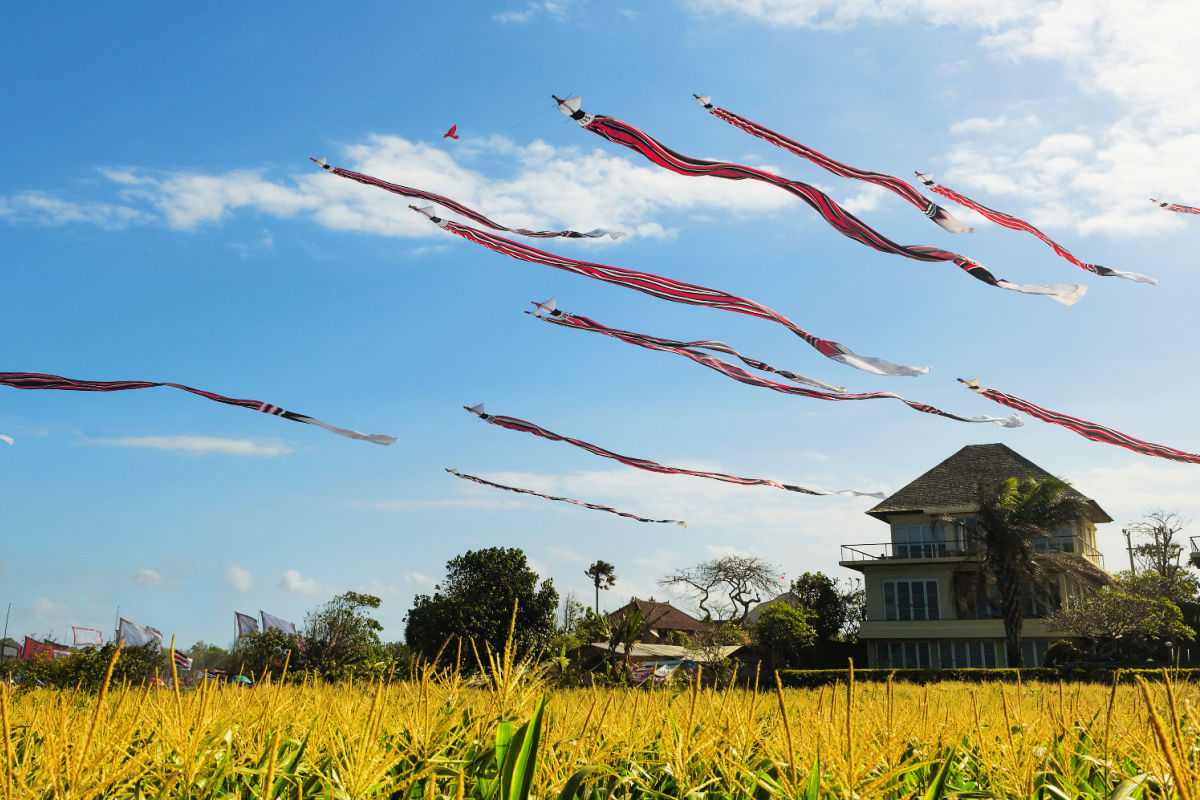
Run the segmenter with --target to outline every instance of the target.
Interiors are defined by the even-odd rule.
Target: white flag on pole
[[[162,636],[161,632],[151,627],[142,627],[121,617],[118,632],[118,640],[124,640],[124,647],[138,647],[153,643],[157,644],[161,651]]]
[[[103,646],[104,642],[103,634],[98,630],[80,627],[72,626],[73,637],[73,643],[75,647],[88,646]]]
[[[294,636],[297,632],[293,624],[281,618],[269,614],[264,611],[260,611],[264,632],[275,629],[280,630]]]
[[[251,634],[259,633],[259,628],[258,621],[252,616],[240,613],[241,612],[235,612],[237,627],[237,634],[238,638]]]

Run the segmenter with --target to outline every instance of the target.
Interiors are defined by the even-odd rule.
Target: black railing
[[[890,560],[900,560],[983,557],[983,548],[976,540],[968,539],[964,541],[926,541],[902,543],[890,542],[850,544],[841,545],[841,562]],[[1075,553],[1103,568],[1103,555],[1095,548],[1081,538],[1072,536],[1035,541],[1035,550],[1043,551]],[[1193,542],[1194,559],[1200,560],[1200,548]]]

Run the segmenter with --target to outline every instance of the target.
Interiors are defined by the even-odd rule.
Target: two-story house
[[[866,512],[890,526],[887,542],[842,545],[840,565],[862,573],[867,600],[866,618],[857,634],[867,647],[869,667],[882,668],[1005,667],[1004,631],[997,590],[982,568],[982,553],[973,536],[978,482],[993,486],[1011,477],[1043,480],[1051,474],[1001,443],[965,447]],[[1113,521],[1095,502],[1088,498],[1089,517],[1035,546],[1056,552],[1055,561],[1070,569],[1056,568],[1048,557],[1038,578],[1023,589],[1022,649],[1025,666],[1040,666],[1048,645],[1065,637],[1047,630],[1043,618],[1086,587],[1102,585],[1107,579],[1096,543],[1096,524]]]

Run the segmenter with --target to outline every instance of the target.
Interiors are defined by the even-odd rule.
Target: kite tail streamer
[[[588,503],[574,499],[565,497],[553,496],[526,489],[508,486],[488,481],[478,477],[463,473],[451,468],[445,468],[445,471],[457,477],[483,485],[512,492],[527,494],[551,500],[570,503],[595,510],[604,511],[646,523],[670,523],[686,528],[687,524],[684,520],[666,519],[649,519],[606,506]]]
[[[463,408],[488,423],[511,430],[535,435],[553,441],[565,442],[599,456],[612,459],[631,467],[661,474],[676,474],[707,478],[747,486],[762,485],[799,493],[813,495],[865,496],[883,499],[887,496],[881,492],[862,492],[851,490],[840,490],[836,491],[813,489],[766,479],[743,478],[720,473],[689,470],[669,467],[650,460],[621,455],[584,441],[560,435],[524,420],[506,416],[486,414],[483,404]]]
[[[897,365],[879,358],[858,355],[842,344],[814,336],[774,310],[749,300],[717,290],[648,273],[568,258],[537,249],[487,232],[439,218],[428,208],[413,208],[423,214],[440,227],[463,238],[515,259],[548,266],[639,291],[662,299],[686,304],[718,308],[774,321],[786,327],[819,352],[836,361],[864,371],[882,375],[920,375],[929,371],[929,367],[917,367]]]
[[[1115,270],[1107,267],[1083,262],[1031,224],[1023,220],[984,206],[957,192],[935,183],[932,175],[915,172],[916,176],[932,191],[979,213],[988,219],[1006,228],[1030,233],[1051,247],[1056,254],[1073,264],[1085,270],[1101,276],[1112,276],[1153,285],[1157,284],[1157,280],[1138,273]]]
[[[547,317],[533,312],[526,312],[545,322],[572,329],[598,333],[638,346],[680,355],[719,372],[732,379],[742,383],[783,393],[830,401],[888,399],[897,400],[917,411],[969,423],[992,423],[1008,428],[1020,427],[1024,424],[1019,415],[1003,418],[986,416],[966,417],[943,411],[930,405],[907,400],[891,392],[848,393],[824,392],[779,383],[753,375],[738,367],[713,356],[690,349],[682,343],[606,327],[588,318],[557,310]]]
[[[230,398],[177,383],[138,381],[86,381],[39,373],[3,372],[0,376],[0,384],[19,389],[32,390],[43,389],[77,391],[108,392],[160,387],[171,387],[198,395],[213,401],[261,412],[293,421],[317,426],[341,436],[389,446],[395,442],[395,437],[377,434],[367,434],[352,430],[336,427],[311,417],[260,401]]]
[[[14,442],[13,438],[6,435],[0,434],[0,439],[11,446]]]
[[[947,211],[914,189],[906,182],[894,176],[855,168],[835,160],[776,132],[712,104],[710,96],[693,95],[699,103],[715,117],[756,137],[760,138],[814,163],[832,173],[843,177],[865,181],[890,190],[921,210],[924,215],[950,233],[970,233],[974,230],[956,219]]]
[[[998,278],[977,262],[959,254],[927,246],[905,246],[892,241],[866,224],[813,186],[740,164],[700,160],[677,153],[638,129],[616,118],[585,113],[581,110],[579,96],[563,100],[555,97],[560,111],[575,120],[583,127],[609,141],[633,150],[659,166],[684,176],[711,176],[734,180],[756,180],[776,186],[799,198],[820,214],[829,224],[845,236],[876,250],[927,262],[952,262],[972,276],[994,287],[1022,293],[1046,296],[1065,305],[1072,305],[1084,295],[1086,287],[1075,284],[1052,284],[1044,286],[1017,284]]]
[[[572,230],[556,231],[535,231],[527,229],[516,229],[500,225],[480,213],[449,198],[415,188],[387,182],[375,177],[331,166],[327,162],[325,158],[309,158],[312,161],[334,175],[352,180],[365,185],[377,187],[401,196],[421,199],[438,204],[489,228],[530,237],[541,238],[561,237],[566,238],[597,238],[608,236],[615,240],[625,236],[624,232],[598,228],[587,232],[580,232]]]
[[[744,356],[727,344],[714,340],[705,340],[686,342],[648,337],[646,339],[654,341],[668,347],[696,348],[720,352],[733,356],[754,369],[779,375],[796,383],[841,393],[846,391],[845,387],[835,386],[791,371],[778,369],[764,362]],[[552,298],[544,302],[532,302],[538,313],[556,316],[564,313],[557,310],[556,300]]]
[[[977,379],[967,379],[957,379],[974,392],[1003,405],[1026,413],[1040,420],[1065,427],[1088,439],[1122,447],[1146,455],[1188,463],[1200,463],[1200,454],[1190,453],[1166,446],[1150,443],[1134,438],[1110,428],[1037,406],[1021,398],[988,388],[980,387]]]
[[[1151,202],[1166,210],[1181,213],[1200,214],[1200,208],[1192,207],[1170,203],[1166,201],[1162,201],[1154,198],[1150,198]]]

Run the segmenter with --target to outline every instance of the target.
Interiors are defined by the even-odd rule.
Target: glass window
[[[938,590],[938,583],[936,579],[922,579],[901,581],[887,580],[883,581],[885,612],[885,620],[940,620],[940,612]]]
[[[1025,667],[1039,667],[1043,666],[1045,655],[1050,644],[1050,640],[1030,640],[1026,639],[1021,641],[1021,648]]]
[[[908,641],[880,641],[876,643],[876,662],[877,668],[886,669],[931,669],[929,642],[925,641],[910,640]]]
[[[942,641],[940,645],[940,660],[939,667],[944,668],[993,668],[997,666],[995,642],[990,641],[968,640]]]
[[[893,540],[896,558],[932,558],[942,555],[944,548],[940,539],[940,532],[929,524],[916,524],[912,525],[898,525],[893,527]]]

